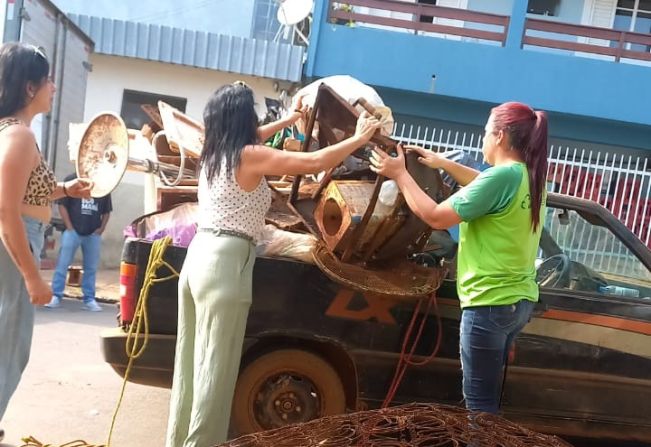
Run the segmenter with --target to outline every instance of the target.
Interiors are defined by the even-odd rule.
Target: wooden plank
[[[438,6],[426,4],[410,3],[394,0],[351,0],[346,3],[352,6],[358,6],[387,11],[409,13],[416,15],[423,15],[471,22],[506,26],[510,17],[496,14],[478,12],[464,9]],[[331,1],[331,9],[333,2]]]
[[[621,57],[623,58],[632,59],[636,59],[640,60],[651,61],[651,53],[638,51],[627,50],[623,50],[621,53]]]
[[[634,33],[624,32],[624,42],[629,43],[647,45],[651,46],[651,34]]]
[[[534,30],[560,34],[567,34],[577,36],[616,41],[620,39],[622,32],[610,29],[580,25],[567,24],[536,19],[526,19],[525,30]]]
[[[596,45],[564,41],[559,40],[526,36],[523,39],[523,44],[541,47],[562,49],[572,51],[600,54],[616,57],[618,53],[618,49],[616,48],[604,47]]]
[[[350,20],[362,23],[368,23],[413,30],[417,31],[432,32],[462,36],[494,41],[503,42],[505,33],[494,32],[451,26],[429,23],[417,22],[399,19],[375,16],[371,15],[353,13],[342,11],[333,11],[330,17],[348,21]]]

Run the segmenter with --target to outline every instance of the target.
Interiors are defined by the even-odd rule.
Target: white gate
[[[551,145],[549,149],[549,165],[547,178],[548,190],[595,201],[607,208],[640,238],[647,246],[651,247],[651,167],[647,158],[621,154],[617,152],[597,151],[588,148]],[[473,156],[476,161],[481,162],[483,158],[481,150],[483,134],[478,133],[432,128],[426,126],[395,124],[393,138],[407,144],[413,144],[437,151],[464,150]]]

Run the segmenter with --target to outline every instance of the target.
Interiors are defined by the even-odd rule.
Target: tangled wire
[[[310,422],[243,436],[220,446],[223,447],[408,447],[571,447],[571,445],[555,437],[536,433],[502,418],[484,413],[471,413],[464,409],[450,406],[429,404],[413,404],[344,415],[325,417]]]

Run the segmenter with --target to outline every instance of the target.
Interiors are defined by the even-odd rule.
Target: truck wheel
[[[317,355],[306,351],[295,349],[283,349],[264,354],[251,362],[241,371],[237,381],[232,411],[231,428],[239,435],[281,427],[286,425],[304,422],[327,415],[341,414],[345,411],[346,401],[342,382],[337,372],[329,363]]]

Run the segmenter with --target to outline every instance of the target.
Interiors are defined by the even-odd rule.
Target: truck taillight
[[[133,319],[137,299],[136,295],[135,286],[137,271],[137,265],[122,262],[120,266],[120,319],[122,325],[131,323]]]

